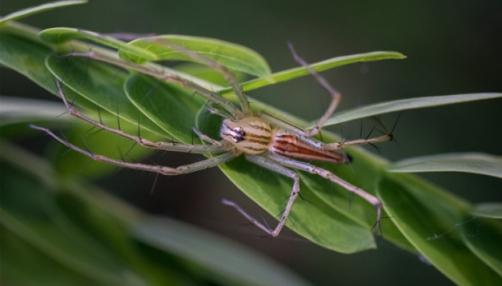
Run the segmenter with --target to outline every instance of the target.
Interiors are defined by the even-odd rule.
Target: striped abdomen
[[[223,140],[231,144],[243,153],[254,155],[260,154],[266,152],[272,140],[272,128],[268,123],[257,117],[248,117],[234,121],[230,119],[225,119],[220,130],[220,135]]]
[[[269,151],[285,156],[302,160],[325,161],[339,164],[348,162],[347,156],[340,152],[324,150],[320,142],[307,138],[280,129],[275,131],[271,143],[269,147]]]

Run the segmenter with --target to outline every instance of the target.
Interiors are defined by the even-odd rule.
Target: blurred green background
[[[502,1],[270,1],[152,1],[96,0],[86,4],[32,17],[23,21],[41,28],[57,26],[79,27],[104,33],[125,32],[167,34],[182,34],[213,37],[242,44],[256,50],[266,58],[274,71],[296,66],[286,47],[290,40],[306,60],[312,62],[335,56],[377,50],[397,50],[409,56],[407,60],[352,65],[327,72],[324,76],[344,94],[341,109],[387,100],[420,96],[490,91],[502,91],[502,62],[499,55],[502,50]],[[153,175],[120,169],[97,182],[116,195],[149,212],[181,220],[213,231],[249,245],[293,270],[316,285],[362,285],[373,284],[442,285],[451,283],[436,270],[420,259],[382,240],[378,250],[351,255],[343,255],[325,250],[286,231],[277,239],[265,238],[259,231],[248,225],[230,209],[221,206],[220,199],[224,197],[236,200],[254,213],[262,212],[251,203],[215,168],[188,176],[159,178],[152,193]],[[502,100],[495,100],[402,113],[396,132],[397,142],[384,144],[379,151],[385,157],[394,160],[421,155],[450,152],[478,151],[501,155],[502,137]],[[252,96],[307,119],[316,119],[330,99],[311,77],[252,92]],[[489,177],[459,174],[428,174],[423,176],[452,192],[473,202],[502,201],[500,180]],[[0,95],[33,97],[54,99],[28,80],[8,70],[0,69]],[[361,123],[368,129],[376,123],[367,119],[332,129],[348,138],[358,137]],[[0,0],[1,15],[44,1]],[[181,154],[157,154],[148,160],[173,165],[188,161]],[[37,136],[40,141],[22,142],[40,152],[46,139]],[[387,125],[392,125],[396,115],[381,117]]]

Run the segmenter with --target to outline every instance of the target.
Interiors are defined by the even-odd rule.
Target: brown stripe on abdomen
[[[320,149],[316,146],[311,145],[294,135],[290,134],[280,134],[279,136],[275,136],[273,141],[269,148],[270,151],[282,155],[289,157],[306,160],[321,161],[336,163],[341,163],[345,162],[346,158],[341,154],[330,151]]]

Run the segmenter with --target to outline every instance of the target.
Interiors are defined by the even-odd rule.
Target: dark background
[[[125,32],[192,35],[213,37],[245,45],[261,53],[275,71],[295,66],[286,44],[290,40],[306,60],[312,62],[336,56],[376,50],[396,50],[408,55],[407,60],[352,65],[323,73],[343,94],[341,109],[387,100],[423,96],[477,92],[502,91],[502,1],[496,1],[282,1],[166,1],[156,0],[144,1],[96,0],[84,6],[78,6],[31,17],[24,22],[43,28],[58,26],[76,27],[103,32]],[[222,197],[235,199],[254,213],[262,212],[246,198],[216,169],[181,177],[163,177],[158,180],[153,193],[149,193],[155,176],[125,170],[121,170],[98,182],[118,195],[153,213],[176,218],[233,238],[254,248],[284,264],[317,285],[405,284],[409,285],[446,284],[451,283],[435,269],[416,257],[384,241],[379,241],[380,249],[352,255],[344,255],[325,250],[286,231],[277,239],[264,238],[260,232],[249,226],[232,211],[221,206],[219,202]],[[501,155],[502,137],[502,99],[439,108],[404,112],[396,130],[397,144],[387,143],[379,150],[384,157],[394,160],[421,155],[450,152],[478,151]],[[316,119],[328,102],[328,95],[309,77],[252,92],[252,96],[307,119]],[[435,183],[473,202],[502,201],[500,180],[481,176],[447,173],[422,175]],[[53,98],[18,74],[1,69],[1,95]],[[1,15],[45,1],[40,1],[0,0]],[[349,138],[358,137],[360,121],[333,129]],[[174,164],[187,161],[178,154],[152,156],[149,160]],[[395,119],[395,115],[381,117],[390,126]],[[375,123],[364,121],[365,126]]]

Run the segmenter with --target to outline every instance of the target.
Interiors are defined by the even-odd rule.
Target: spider
[[[171,176],[191,173],[223,164],[239,156],[244,156],[249,161],[271,171],[292,179],[291,192],[277,224],[274,228],[270,228],[256,219],[234,202],[226,199],[221,200],[223,204],[233,208],[254,225],[272,237],[277,237],[283,229],[300,191],[300,180],[299,171],[317,175],[334,183],[357,195],[376,208],[376,219],[375,226],[379,225],[382,209],[381,201],[377,197],[346,181],[329,171],[311,163],[311,161],[322,161],[337,164],[345,164],[351,162],[350,157],[343,152],[344,147],[352,145],[372,144],[393,139],[391,133],[375,137],[341,142],[325,143],[313,138],[319,134],[324,123],[335,111],[341,99],[341,94],[329,84],[327,80],[311,68],[296,52],[290,43],[289,48],[296,62],[303,66],[331,96],[331,102],[325,112],[316,122],[315,126],[309,129],[301,129],[267,114],[253,112],[250,108],[249,102],[232,72],[219,63],[177,44],[167,43],[170,47],[198,62],[206,65],[221,73],[237,95],[238,105],[204,88],[172,76],[167,76],[163,79],[180,83],[199,92],[224,112],[212,110],[224,118],[219,132],[220,140],[213,139],[194,128],[194,132],[204,144],[185,144],[169,141],[151,141],[140,136],[134,136],[119,129],[113,128],[93,119],[70,104],[64,95],[60,82],[56,80],[57,94],[63,101],[68,113],[96,127],[126,138],[135,142],[144,147],[159,150],[210,155],[206,160],[176,167],[128,162],[93,153],[64,140],[49,129],[33,125],[30,127],[44,132],[65,146],[94,160],[116,165],[122,167],[146,171]],[[86,55],[92,57],[92,53]]]

